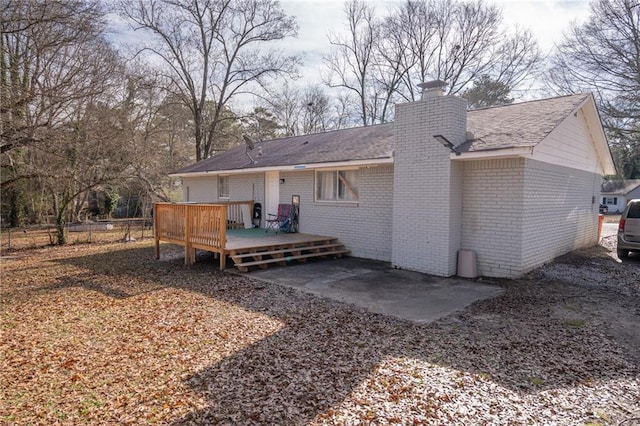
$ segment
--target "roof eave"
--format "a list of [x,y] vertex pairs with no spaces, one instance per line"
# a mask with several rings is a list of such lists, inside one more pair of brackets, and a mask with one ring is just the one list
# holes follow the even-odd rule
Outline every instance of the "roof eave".
[[515,147],[503,148],[487,149],[475,151],[456,152],[452,152],[450,156],[451,160],[457,160],[462,161],[480,159],[493,159],[515,157],[531,157],[533,153],[533,146],[525,146],[523,147]]
[[617,173],[611,152],[604,129],[601,118],[597,109],[593,95],[589,93],[589,95],[577,110],[588,105],[583,111],[591,116],[591,119],[598,123],[594,130],[587,119],[587,125],[592,134],[595,143],[595,147],[601,161],[601,166],[603,175],[616,175]]
[[207,176],[261,173],[271,171],[289,171],[312,170],[322,168],[353,167],[370,165],[389,164],[393,164],[393,157],[387,157],[385,158],[355,160],[350,160],[331,162],[315,163],[262,167],[255,167],[238,169],[207,171],[184,173],[179,173],[169,174],[170,177],[179,177],[183,178]]

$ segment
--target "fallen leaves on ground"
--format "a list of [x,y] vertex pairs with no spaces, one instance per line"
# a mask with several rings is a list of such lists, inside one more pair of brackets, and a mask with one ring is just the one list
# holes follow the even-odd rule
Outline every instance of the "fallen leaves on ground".
[[359,308],[233,274],[215,272],[212,260],[184,268],[180,252],[163,245],[163,259],[155,261],[150,241],[125,244],[78,245],[26,251],[2,260],[2,383],[0,391],[0,422],[7,424],[409,424],[613,424],[636,415],[640,409],[639,365],[628,347],[616,340],[614,318],[601,313],[605,306],[614,306],[625,319],[638,318],[638,298],[606,288],[573,285],[536,274],[517,281],[494,281],[506,289],[501,297],[476,303],[463,311],[426,326],[370,313]]

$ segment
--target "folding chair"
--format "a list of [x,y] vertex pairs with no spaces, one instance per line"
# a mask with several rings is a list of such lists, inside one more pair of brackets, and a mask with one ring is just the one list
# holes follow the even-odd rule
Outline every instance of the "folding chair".
[[273,214],[269,213],[267,219],[265,220],[266,226],[266,232],[273,230],[276,234],[278,231],[289,232],[293,222],[293,214],[294,210],[292,204],[279,204],[277,210],[277,214]]

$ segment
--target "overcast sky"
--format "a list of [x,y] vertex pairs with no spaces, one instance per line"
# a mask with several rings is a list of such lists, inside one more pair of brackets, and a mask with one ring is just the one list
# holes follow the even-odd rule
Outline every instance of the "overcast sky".
[[[307,83],[322,84],[322,74],[327,72],[322,57],[329,52],[330,46],[326,34],[345,31],[344,0],[280,0],[281,5],[287,14],[295,16],[299,26],[298,38],[290,38],[280,43],[279,47],[291,53],[302,54],[304,65],[300,71],[302,78],[301,85]],[[554,45],[562,40],[562,36],[572,22],[582,23],[586,20],[589,10],[589,0],[484,0],[488,3],[497,4],[503,11],[504,24],[510,29],[516,26],[529,29],[534,33],[543,52],[549,53]],[[127,29],[125,22],[113,15],[111,21],[114,30],[113,39],[117,42],[124,42],[137,39],[141,36]],[[366,0],[374,5],[380,14],[405,0]],[[528,90],[526,98],[536,98],[543,95],[535,90]]]
[[[303,72],[306,81],[319,81],[319,74],[323,67],[322,56],[330,49],[326,33],[344,30],[345,24],[343,6],[344,0],[281,0],[282,7],[288,14],[296,16],[299,27],[299,38],[287,40],[285,44],[289,49],[303,53],[305,66]],[[589,14],[589,0],[485,0],[489,3],[497,4],[503,11],[504,23],[511,28],[517,25],[531,30],[535,35],[543,51],[549,52],[554,44],[560,42],[563,33],[572,21],[583,22]],[[368,0],[381,12],[404,0]]]

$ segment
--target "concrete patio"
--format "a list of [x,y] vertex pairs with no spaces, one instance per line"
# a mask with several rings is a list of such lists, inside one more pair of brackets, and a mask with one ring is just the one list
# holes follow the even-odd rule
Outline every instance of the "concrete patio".
[[429,323],[462,309],[476,301],[495,297],[503,293],[503,288],[466,279],[437,277],[409,271],[395,269],[388,263],[350,257],[330,261],[314,262],[290,266],[286,268],[276,268],[252,272],[246,275],[256,279],[298,289],[324,297],[355,305],[374,312],[420,323]]

